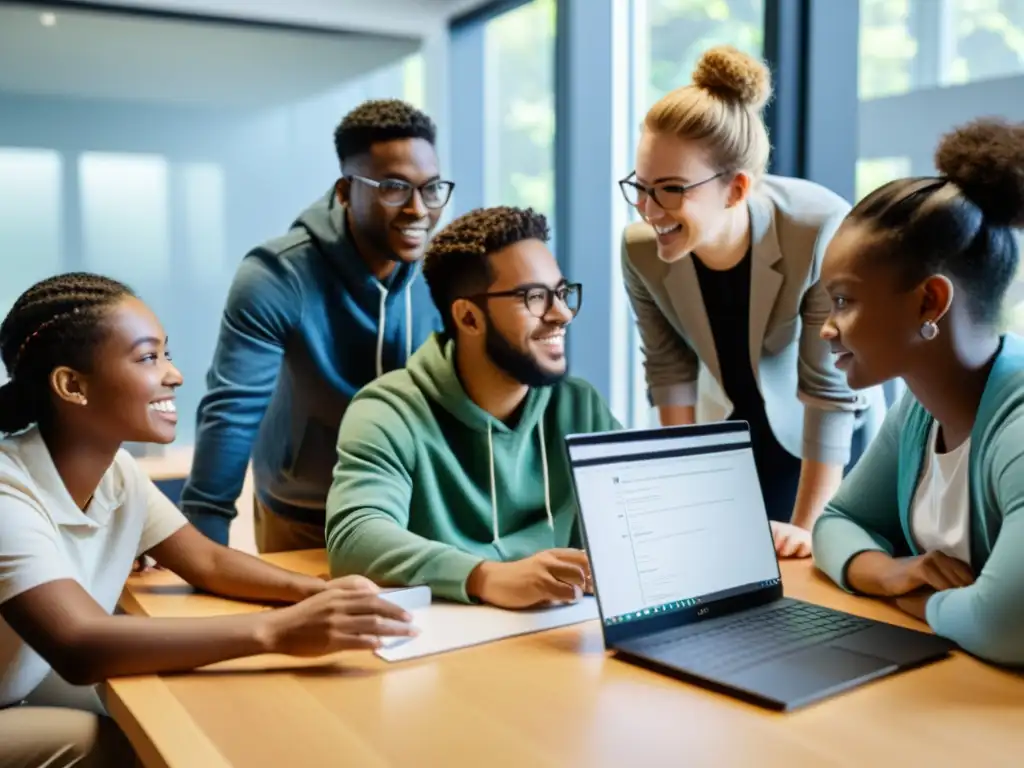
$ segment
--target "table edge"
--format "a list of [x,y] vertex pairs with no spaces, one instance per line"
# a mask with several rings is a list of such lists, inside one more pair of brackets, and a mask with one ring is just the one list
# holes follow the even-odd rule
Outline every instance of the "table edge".
[[[127,737],[142,764],[147,768],[231,768],[231,764],[168,688],[159,676],[151,675],[132,678],[113,679],[105,683],[107,711]],[[142,724],[137,713],[158,710],[160,716],[146,716],[147,726]],[[180,738],[183,732],[188,732],[188,739]]]

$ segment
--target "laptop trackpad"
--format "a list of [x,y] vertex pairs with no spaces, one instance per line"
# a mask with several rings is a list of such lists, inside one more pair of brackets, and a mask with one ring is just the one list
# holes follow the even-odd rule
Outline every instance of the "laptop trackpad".
[[724,675],[724,682],[784,703],[789,707],[798,706],[805,701],[819,698],[877,677],[897,671],[898,666],[879,658],[832,646],[816,646],[787,656]]

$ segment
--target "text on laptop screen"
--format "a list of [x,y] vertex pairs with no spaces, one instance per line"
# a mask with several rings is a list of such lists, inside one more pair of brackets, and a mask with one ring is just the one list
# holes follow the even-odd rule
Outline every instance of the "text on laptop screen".
[[779,583],[780,575],[746,425],[722,425],[716,433],[687,435],[651,432],[651,439],[624,438],[625,434],[589,437],[570,445],[569,451],[603,616],[607,624],[646,618],[653,614],[674,611]]

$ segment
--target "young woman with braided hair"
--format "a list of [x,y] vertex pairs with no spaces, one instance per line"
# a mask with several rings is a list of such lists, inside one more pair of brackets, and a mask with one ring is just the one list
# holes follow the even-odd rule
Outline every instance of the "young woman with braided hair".
[[[10,379],[0,391],[0,509],[0,765],[130,765],[130,746],[106,717],[92,685],[111,677],[187,670],[228,659],[269,652],[313,656],[341,650],[375,648],[381,636],[412,634],[407,613],[378,597],[374,584],[357,576],[327,581],[290,572],[213,542],[193,528],[120,446],[126,441],[168,443],[175,437],[174,393],[183,380],[169,357],[165,333],[155,315],[124,284],[96,275],[75,272],[44,280],[21,295],[0,327],[0,354]],[[157,619],[111,615],[135,559],[145,553],[199,589],[231,598],[291,604],[273,611],[202,619]]]

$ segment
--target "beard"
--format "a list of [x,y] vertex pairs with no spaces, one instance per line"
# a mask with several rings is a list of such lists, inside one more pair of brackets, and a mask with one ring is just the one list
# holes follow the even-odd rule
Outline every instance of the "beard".
[[495,330],[493,324],[488,324],[485,342],[485,351],[491,361],[501,370],[520,383],[530,387],[546,387],[559,383],[567,374],[567,369],[557,372],[548,371],[541,367],[533,356],[518,349],[499,332]]

